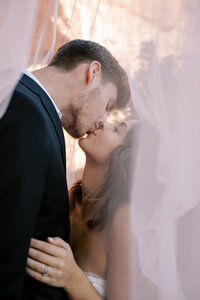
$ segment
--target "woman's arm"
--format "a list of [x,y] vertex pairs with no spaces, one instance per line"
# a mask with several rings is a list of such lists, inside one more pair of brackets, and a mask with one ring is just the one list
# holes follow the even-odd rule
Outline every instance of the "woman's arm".
[[[29,256],[27,260],[27,264],[26,271],[30,276],[39,281],[52,286],[58,287],[62,287],[66,292],[72,300],[104,300],[96,291],[91,284],[87,277],[84,273],[76,263],[74,259],[72,251],[69,245],[60,238],[56,237],[57,238],[48,238],[49,243],[41,241],[34,239],[31,240],[31,246],[29,250]],[[43,273],[45,270],[45,264],[49,267],[48,273],[48,277],[44,277]]]
[[119,300],[123,299],[130,300],[131,298],[130,294],[131,284],[130,272],[131,268],[131,264],[130,257],[131,253],[130,244],[131,239],[130,220],[130,204],[124,204],[123,206],[119,207],[114,217],[109,229],[108,240],[108,257],[107,280],[107,300]]
[[130,204],[123,204],[117,211],[113,219],[110,229],[108,237],[108,261],[107,284],[107,300],[119,300],[124,299],[128,300],[135,299],[157,299],[156,289],[155,285],[146,278],[143,274],[139,263],[138,244],[137,240],[131,228],[131,223]]

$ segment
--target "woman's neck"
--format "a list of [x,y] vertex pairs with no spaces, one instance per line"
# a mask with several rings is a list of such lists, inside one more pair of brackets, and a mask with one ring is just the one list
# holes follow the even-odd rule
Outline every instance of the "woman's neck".
[[83,196],[89,193],[91,195],[95,192],[98,187],[102,184],[105,174],[105,167],[96,164],[92,161],[90,159],[86,158],[86,162],[85,167],[83,172],[82,183],[82,188]]

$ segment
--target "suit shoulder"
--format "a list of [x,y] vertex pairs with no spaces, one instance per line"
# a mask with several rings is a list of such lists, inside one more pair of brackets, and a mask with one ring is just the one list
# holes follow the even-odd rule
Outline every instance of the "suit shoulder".
[[31,119],[40,118],[40,119],[44,119],[44,113],[45,111],[40,99],[39,95],[35,93],[20,82],[19,82],[16,87],[13,93],[7,110],[5,114],[2,118],[1,121],[8,120],[24,119],[31,117]]
[[36,107],[41,108],[42,106],[41,100],[39,95],[36,93],[35,93],[29,88],[21,82],[19,82],[16,87],[12,96],[11,101],[15,102],[24,101],[22,102],[27,102],[27,105],[32,105]]
[[40,130],[46,130],[47,127],[44,108],[38,95],[33,93],[33,92],[21,84],[18,84],[12,95],[9,105],[6,112],[0,121],[0,129],[11,127],[20,128],[24,127],[31,128],[40,128]]

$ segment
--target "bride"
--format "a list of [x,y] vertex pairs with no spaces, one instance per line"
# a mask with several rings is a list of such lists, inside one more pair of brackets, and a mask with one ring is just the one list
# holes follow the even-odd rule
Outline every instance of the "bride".
[[71,299],[91,299],[95,300],[102,299],[130,299],[130,284],[129,280],[130,266],[130,226],[129,211],[130,209],[129,196],[131,184],[132,160],[135,150],[137,134],[139,124],[128,122],[119,123],[115,126],[107,123],[104,128],[97,130],[86,137],[79,140],[79,144],[86,156],[86,162],[82,179],[75,183],[69,192],[70,198],[70,213],[71,229],[70,246],[58,237],[48,237],[47,242],[32,239],[28,257],[26,271],[31,277],[44,283],[50,285],[63,288]]

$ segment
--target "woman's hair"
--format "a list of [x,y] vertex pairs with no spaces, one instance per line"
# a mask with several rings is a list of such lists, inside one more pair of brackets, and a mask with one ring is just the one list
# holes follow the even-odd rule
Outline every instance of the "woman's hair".
[[[92,199],[89,194],[85,197],[83,204],[83,216],[86,217],[88,227],[91,229],[97,228],[100,230],[104,228],[107,223],[111,221],[116,211],[120,205],[124,203],[129,202],[132,182],[134,161],[135,159],[138,135],[139,123],[129,130],[126,136],[124,143],[114,149],[109,158],[108,166],[103,184],[96,190],[96,195],[92,194]],[[72,196],[75,201],[82,202],[81,183],[81,179],[76,183],[75,183],[71,189]],[[96,213],[88,220],[87,216],[91,208],[95,210],[96,206]],[[99,208],[99,200],[100,200],[102,204]]]

